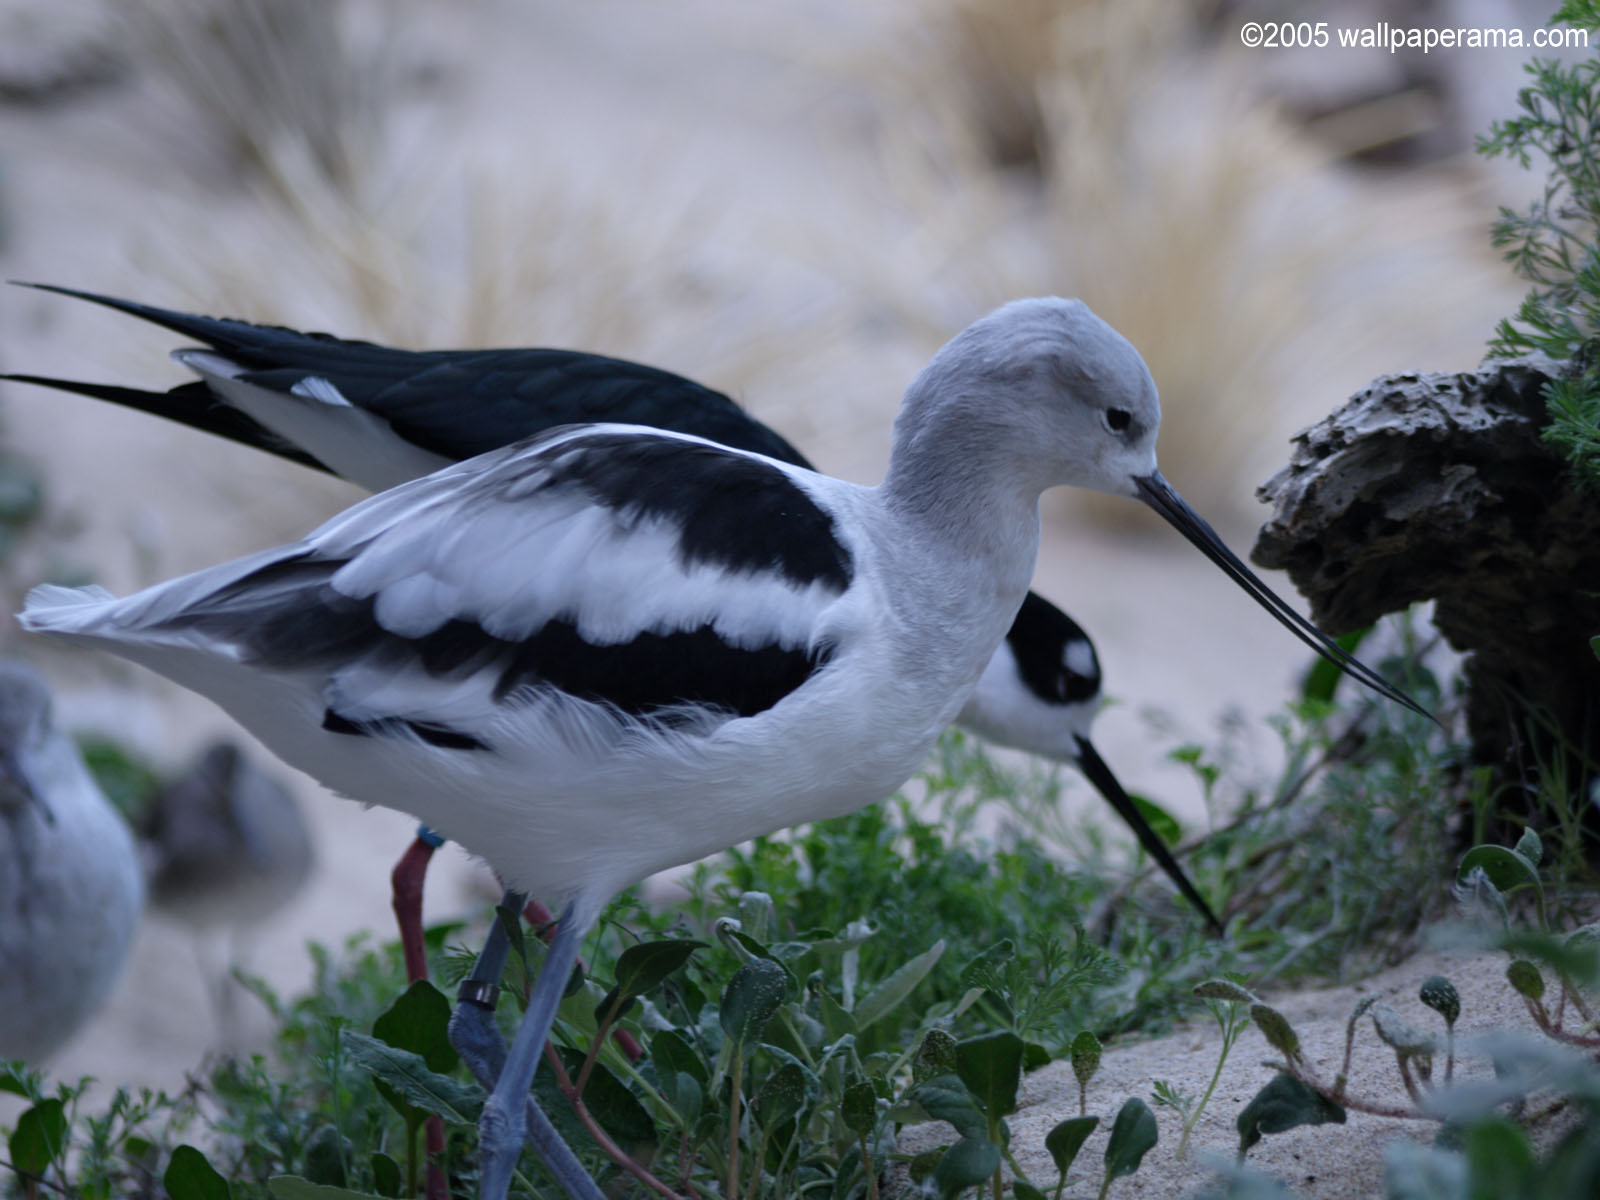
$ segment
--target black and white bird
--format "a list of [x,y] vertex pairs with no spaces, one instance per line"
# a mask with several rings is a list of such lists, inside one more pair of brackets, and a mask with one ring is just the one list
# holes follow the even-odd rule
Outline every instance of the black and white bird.
[[[376,492],[564,424],[604,421],[643,425],[697,436],[811,469],[798,450],[723,394],[668,371],[599,355],[545,348],[416,352],[236,320],[209,318],[51,285],[28,285],[103,305],[162,326],[209,347],[174,350],[173,357],[201,377],[165,392],[25,375],[0,376],[111,401],[326,470]],[[1094,646],[1077,621],[1031,591],[956,722],[993,742],[1074,765],[1085,774],[1181,892],[1218,932],[1222,923],[1096,750],[1089,735],[1101,702],[1101,672]],[[438,839],[424,829],[392,873],[396,910],[411,977],[425,975],[421,923],[421,882]]]
[[1154,452],[1160,412],[1155,384],[1135,349],[1080,302],[1049,298],[1012,302],[969,327],[939,351],[906,391],[885,482],[866,488],[686,435],[610,423],[564,428],[456,464],[363,501],[298,541],[116,599],[101,589],[36,588],[21,619],[26,629],[119,653],[214,699],[279,755],[345,796],[406,811],[487,860],[510,886],[558,900],[561,923],[503,1066],[474,1048],[468,1060],[494,1084],[480,1125],[481,1190],[489,1200],[504,1198],[525,1130],[569,1195],[591,1200],[601,1194],[527,1093],[582,935],[616,891],[650,874],[788,825],[844,814],[888,795],[911,774],[972,693],[1026,596],[1038,546],[1040,493],[1057,484],[1087,487],[1149,503],[1308,643],[1392,700],[1417,705],[1342,651],[1259,582],[1160,476]]
[[67,1042],[104,1004],[120,976],[137,930],[143,903],[143,883],[133,838],[127,825],[96,784],[71,738],[53,725],[50,691],[37,673],[19,661],[0,661],[0,1059],[44,1060]]

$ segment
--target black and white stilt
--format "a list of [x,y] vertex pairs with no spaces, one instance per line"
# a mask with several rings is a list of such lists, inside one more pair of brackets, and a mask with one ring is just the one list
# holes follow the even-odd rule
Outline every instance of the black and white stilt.
[[[623,422],[694,435],[810,469],[811,465],[792,445],[723,394],[668,371],[604,356],[546,348],[416,352],[231,319],[205,317],[50,285],[29,285],[97,303],[162,326],[209,347],[174,350],[173,357],[200,378],[164,392],[27,375],[2,376],[114,402],[335,473],[376,492],[566,423]],[[1222,923],[1089,740],[1102,701],[1098,658],[1086,632],[1062,610],[1031,591],[956,723],[1000,744],[1073,765],[1084,773],[1179,890],[1218,933]],[[423,970],[420,900],[424,872],[439,840],[424,829],[393,871],[396,913],[414,978]]]
[[[484,1114],[483,1196],[501,1200],[523,1138],[528,1090],[578,939],[617,890],[650,874],[788,825],[843,814],[887,795],[911,774],[972,693],[1022,603],[1035,564],[1041,492],[1065,484],[1141,499],[1155,507],[1299,635],[1392,700],[1416,704],[1333,646],[1254,577],[1160,477],[1154,452],[1160,412],[1154,381],[1134,348],[1079,302],[1050,298],[1013,302],[966,329],[939,352],[906,391],[885,482],[869,489],[691,437],[615,424],[566,428],[459,463],[361,502],[298,541],[117,599],[99,589],[36,588],[21,619],[26,629],[114,651],[215,699],[284,759],[352,798],[405,810],[488,860],[512,888],[536,890],[561,902],[562,925]],[[571,1196],[597,1194],[552,1151],[546,1155]]]

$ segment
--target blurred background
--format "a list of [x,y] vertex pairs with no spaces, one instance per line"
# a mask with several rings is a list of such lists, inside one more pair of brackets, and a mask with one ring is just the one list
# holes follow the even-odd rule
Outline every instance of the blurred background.
[[[876,483],[902,388],[942,341],[1004,299],[1043,292],[1082,297],[1143,351],[1164,397],[1163,472],[1243,553],[1261,516],[1252,489],[1288,458],[1288,437],[1385,371],[1470,369],[1522,290],[1488,246],[1496,205],[1521,203],[1534,178],[1472,154],[1473,137],[1512,108],[1527,50],[1245,50],[1238,32],[1247,19],[1537,28],[1554,1],[1172,0],[672,0],[0,0],[0,275],[415,347],[549,344],[642,359],[728,391],[834,475]],[[8,384],[0,394],[0,501],[15,496],[0,571],[7,605],[45,577],[126,590],[296,536],[361,493],[290,464],[91,401]],[[1282,705],[1306,653],[1176,536],[1125,500],[1049,495],[1036,588],[1077,616],[1097,641],[1111,698],[1095,739],[1120,777],[1194,823],[1205,819],[1191,776],[1164,759],[1175,742],[1229,725],[1269,776],[1275,739],[1255,718]],[[310,975],[304,942],[390,928],[386,872],[412,833],[406,818],[337,801],[274,762],[314,825],[320,864],[307,889],[256,934],[248,967],[290,992]],[[54,1065],[64,1074],[175,1086],[215,1036],[187,927],[147,921],[130,968],[100,1020]],[[177,769],[229,725],[216,709],[123,663],[26,643],[7,623],[0,651],[25,654],[55,682],[61,722],[122,739],[163,769]],[[0,287],[0,369],[161,388],[182,381],[169,334],[77,301]],[[482,874],[457,855],[431,881],[430,921],[482,902]]]

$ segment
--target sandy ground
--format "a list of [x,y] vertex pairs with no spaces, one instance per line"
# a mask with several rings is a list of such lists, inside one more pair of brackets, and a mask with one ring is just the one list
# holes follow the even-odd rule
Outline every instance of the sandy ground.
[[[569,207],[514,206],[489,232],[509,260],[517,238],[548,236],[548,272],[497,341],[566,344],[649,359],[729,388],[834,473],[869,483],[881,474],[898,393],[938,340],[989,307],[976,288],[963,295],[926,247],[926,218],[889,184],[867,62],[904,58],[903,28],[842,4],[745,5],[710,0],[653,7],[612,0],[582,6],[479,0],[414,6],[401,39],[417,83],[395,121],[410,172],[446,189],[468,176],[500,180],[494,196],[562,196]],[[289,254],[260,197],[199,151],[203,130],[147,66],[130,84],[49,107],[0,106],[4,231],[0,275],[79,285],[160,303],[384,337],[369,312],[326,287],[333,250]],[[1226,712],[1264,713],[1279,706],[1305,660],[1293,641],[1177,538],[1139,526],[1088,524],[1072,506],[1050,502],[1036,585],[1094,633],[1115,706],[1096,729],[1097,745],[1128,787],[1160,798],[1191,822],[1203,817],[1193,782],[1162,753],[1183,738],[1210,738]],[[356,496],[352,488],[96,403],[7,386],[0,395],[5,446],[42,463],[63,552],[118,590],[294,537]],[[1415,186],[1329,177],[1329,204],[1361,206],[1363,233],[1342,249],[1345,263],[1383,262],[1370,277],[1348,271],[1302,285],[1356,323],[1297,341],[1298,385],[1251,411],[1232,492],[1244,514],[1253,483],[1286,456],[1285,438],[1384,369],[1472,367],[1493,324],[1519,294],[1481,244],[1491,193],[1485,177],[1460,164]],[[357,930],[389,931],[386,872],[411,835],[405,817],[334,800],[295,777],[323,853],[313,885],[268,927],[254,931],[250,967],[289,992],[307,980],[306,940],[336,943]],[[213,1040],[187,932],[152,917],[112,1003],[55,1067],[121,1082],[175,1086]],[[162,357],[174,340],[110,313],[15,288],[0,288],[0,368],[161,386],[181,377]],[[214,708],[142,674],[49,652],[6,635],[0,645],[36,660],[57,679],[68,724],[112,730],[170,766],[229,724]],[[1151,1066],[1178,1052],[1204,1070],[1210,1041],[1198,1033],[1159,1052],[1138,1047],[1108,1060],[1105,1096],[1146,1092]],[[449,344],[459,336],[452,292],[424,273],[408,297],[422,343]],[[430,921],[458,913],[481,893],[481,868],[445,854],[427,896]],[[1247,1038],[1211,1114],[1220,1123],[1258,1079]],[[1166,468],[1180,490],[1209,468],[1174,444]],[[573,311],[614,293],[621,317],[584,326]],[[683,304],[653,299],[656,274],[695,282]],[[1381,292],[1426,294],[1408,321],[1396,321]],[[542,229],[551,212],[584,213],[599,229]],[[1250,519],[1224,518],[1223,530],[1241,551],[1249,545]],[[1270,774],[1273,738],[1264,731],[1251,745]],[[934,338],[906,313],[944,312]],[[1167,713],[1167,732],[1152,736],[1145,709]],[[1072,278],[1046,284],[1071,295]]]
[[[1236,1041],[1209,1105],[1193,1132],[1184,1161],[1176,1159],[1182,1123],[1173,1110],[1151,1103],[1152,1082],[1163,1079],[1196,1096],[1203,1094],[1215,1069],[1222,1039],[1210,1018],[1167,1037],[1109,1048],[1088,1090],[1088,1110],[1103,1120],[1081,1150],[1072,1173],[1087,1180],[1076,1189],[1081,1194],[1097,1187],[1112,1118],[1125,1100],[1134,1095],[1151,1104],[1159,1125],[1159,1140],[1134,1175],[1114,1182],[1108,1195],[1123,1200],[1189,1195],[1212,1177],[1209,1163],[1233,1159],[1239,1145],[1235,1117],[1273,1076],[1279,1057],[1253,1025]],[[1458,1037],[1493,1031],[1535,1032],[1524,1005],[1504,981],[1504,958],[1426,953],[1353,986],[1262,996],[1287,1017],[1299,1036],[1304,1056],[1326,1080],[1336,1076],[1343,1056],[1347,1022],[1358,1001],[1375,994],[1416,1028],[1442,1035],[1442,1022],[1416,998],[1422,980],[1439,973],[1453,981],[1462,1000]],[[1344,1125],[1309,1126],[1265,1137],[1248,1155],[1247,1164],[1284,1182],[1296,1195],[1321,1200],[1361,1200],[1383,1196],[1384,1150],[1397,1137],[1430,1142],[1439,1127],[1434,1121],[1383,1118],[1350,1111]],[[1067,1062],[1055,1062],[1026,1077],[1017,1115],[1009,1119],[1014,1154],[1028,1178],[1052,1192],[1057,1173],[1043,1144],[1048,1131],[1063,1118],[1078,1115],[1078,1086]],[[1367,1018],[1358,1025],[1350,1074],[1350,1094],[1376,1104],[1401,1107],[1409,1104],[1390,1049],[1378,1040]],[[954,1140],[947,1126],[921,1126],[904,1131],[900,1148],[913,1153]],[[1457,1061],[1457,1081],[1494,1077],[1489,1062],[1464,1056]],[[1443,1078],[1443,1060],[1435,1064],[1436,1077]]]

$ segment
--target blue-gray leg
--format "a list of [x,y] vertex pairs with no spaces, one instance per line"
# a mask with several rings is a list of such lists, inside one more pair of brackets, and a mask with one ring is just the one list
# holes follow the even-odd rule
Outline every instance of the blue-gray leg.
[[[572,1200],[604,1200],[603,1195],[529,1093],[539,1058],[576,958],[581,934],[567,906],[508,1059],[494,1023],[494,992],[509,949],[505,930],[497,919],[471,974],[460,986],[460,999],[450,1025],[450,1039],[474,1075],[491,1093],[480,1120],[480,1200],[504,1200],[525,1135]],[[526,897],[508,890],[502,907],[520,913]]]
[[[457,1003],[449,1025],[450,1041],[473,1075],[486,1090],[492,1090],[499,1078],[505,1055],[505,1049],[495,1023],[494,1014],[499,991],[498,986],[509,950],[507,933],[500,919],[493,923],[471,973],[458,986]],[[525,894],[507,890],[501,908],[519,914],[526,902]]]

